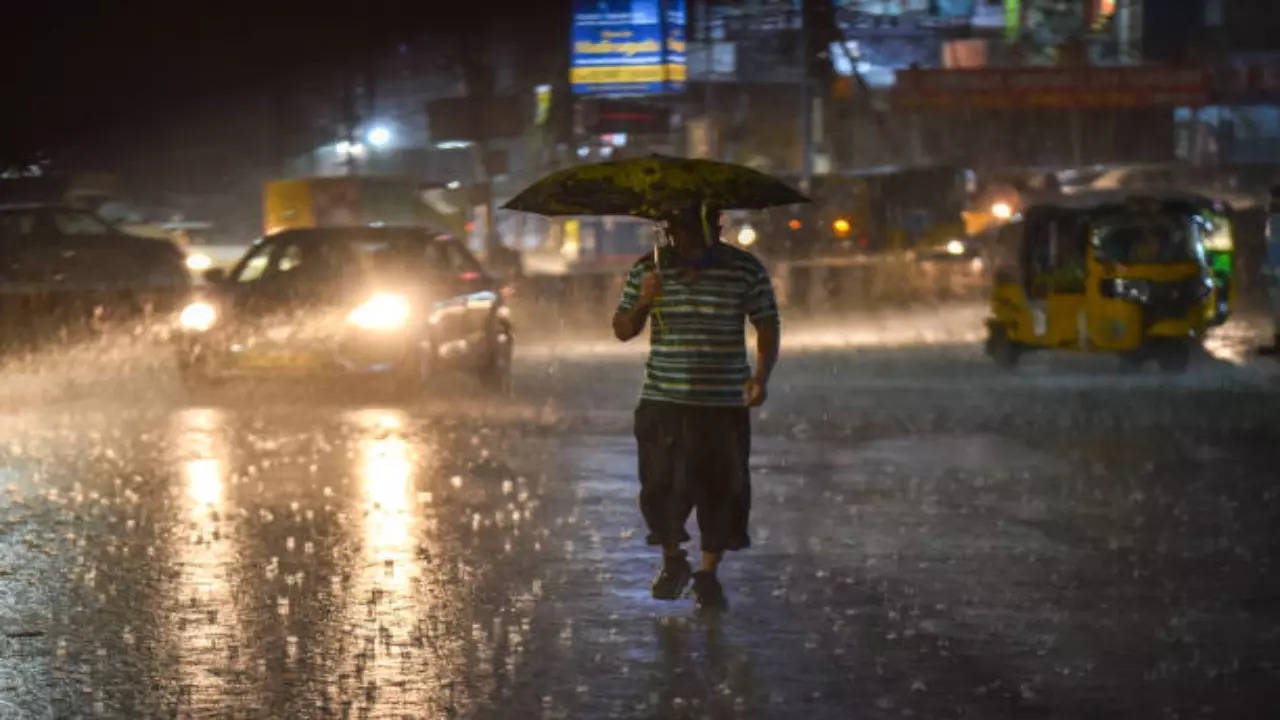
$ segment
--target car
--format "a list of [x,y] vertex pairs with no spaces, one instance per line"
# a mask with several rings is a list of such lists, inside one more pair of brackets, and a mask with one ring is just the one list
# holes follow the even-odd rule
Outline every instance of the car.
[[503,290],[458,239],[416,227],[329,227],[285,230],[257,241],[227,274],[215,269],[177,317],[178,364],[184,381],[192,388],[242,378],[345,376],[388,379],[403,392],[419,392],[429,377],[444,370],[471,371],[487,387],[498,390],[508,387],[514,338]]
[[92,213],[63,203],[0,203],[0,316],[4,329],[4,341],[35,342],[68,327],[106,319],[133,320],[157,314],[164,318],[188,296],[191,281],[181,251],[170,241],[135,236],[117,230]]

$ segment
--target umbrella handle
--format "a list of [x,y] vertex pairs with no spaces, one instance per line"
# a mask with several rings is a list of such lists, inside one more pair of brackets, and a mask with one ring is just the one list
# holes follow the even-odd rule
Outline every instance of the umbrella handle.
[[703,200],[699,213],[703,232],[704,242],[709,247],[712,243],[712,239],[710,236],[709,218],[707,216],[708,204],[706,200]]

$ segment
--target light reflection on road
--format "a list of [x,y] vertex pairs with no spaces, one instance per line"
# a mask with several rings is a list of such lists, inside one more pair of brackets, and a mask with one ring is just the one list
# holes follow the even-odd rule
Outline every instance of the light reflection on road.
[[420,682],[422,661],[414,645],[420,646],[419,618],[423,613],[422,571],[418,562],[418,537],[421,520],[415,511],[415,472],[419,458],[406,437],[406,417],[399,410],[361,410],[350,413],[349,420],[359,429],[356,446],[359,515],[362,519],[363,545],[351,598],[359,602],[352,608],[357,629],[355,665],[356,675],[363,678],[364,699],[382,712],[418,713],[431,701]]
[[173,414],[171,424],[171,443],[183,485],[179,500],[182,521],[174,535],[174,560],[179,571],[172,594],[181,600],[173,606],[177,615],[169,626],[174,629],[178,671],[182,687],[197,707],[207,702],[214,704],[226,696],[225,673],[220,671],[231,649],[243,645],[243,640],[235,636],[240,625],[235,619],[235,603],[228,576],[236,552],[231,534],[220,526],[226,516],[228,449],[224,435],[227,420],[223,411],[206,408],[189,408]]

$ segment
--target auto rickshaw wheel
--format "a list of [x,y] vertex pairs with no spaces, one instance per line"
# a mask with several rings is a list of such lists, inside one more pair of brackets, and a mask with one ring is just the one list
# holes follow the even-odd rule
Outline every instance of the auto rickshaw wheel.
[[988,327],[989,332],[986,349],[987,353],[999,367],[1011,369],[1017,366],[1021,353],[1021,347],[1010,339],[1006,326],[996,323],[991,323]]
[[1162,371],[1168,373],[1184,373],[1189,364],[1191,352],[1191,346],[1187,343],[1171,343],[1158,349],[1156,361]]

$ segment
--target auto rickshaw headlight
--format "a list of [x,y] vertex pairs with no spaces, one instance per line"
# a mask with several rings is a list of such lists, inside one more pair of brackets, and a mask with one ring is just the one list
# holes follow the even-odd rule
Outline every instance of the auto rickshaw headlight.
[[1148,280],[1123,278],[1108,278],[1101,281],[1101,293],[1104,297],[1125,300],[1138,303],[1145,303],[1149,301],[1151,290]]

